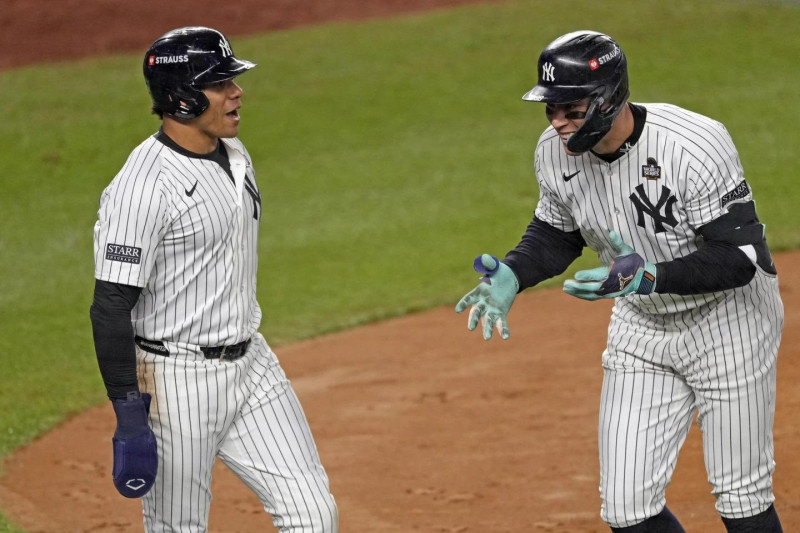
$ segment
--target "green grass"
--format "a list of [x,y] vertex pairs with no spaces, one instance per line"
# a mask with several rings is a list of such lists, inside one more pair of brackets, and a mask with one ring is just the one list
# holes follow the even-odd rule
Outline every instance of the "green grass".
[[[518,241],[538,199],[532,168],[532,150],[545,122],[541,108],[519,99],[535,82],[537,53],[555,36],[584,26],[614,35],[629,56],[633,101],[672,102],[724,121],[736,142],[774,250],[800,248],[795,209],[798,199],[796,92],[800,82],[794,51],[800,49],[800,9],[777,2],[675,1],[664,7],[656,1],[619,1],[610,9],[604,3],[543,0],[472,6],[381,21],[339,24],[233,40],[237,55],[260,63],[258,68],[239,79],[245,91],[241,136],[254,159],[264,197],[259,295],[265,315],[262,330],[274,345],[439,305],[452,305],[477,280],[469,265],[479,251],[502,254]],[[104,400],[104,390],[95,362],[88,317],[93,282],[92,233],[99,195],[133,148],[159,125],[151,115],[137,54],[3,72],[0,131],[2,180],[0,250],[0,323],[4,324],[0,341],[0,457],[52,427],[66,416]],[[579,265],[594,264],[593,254],[585,254]],[[11,528],[0,518],[0,532]]]

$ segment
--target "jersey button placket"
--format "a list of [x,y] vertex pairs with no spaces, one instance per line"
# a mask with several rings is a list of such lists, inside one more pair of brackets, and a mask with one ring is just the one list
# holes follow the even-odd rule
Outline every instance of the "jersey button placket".
[[607,229],[617,231],[620,226],[619,216],[620,212],[619,208],[613,207],[618,196],[618,190],[619,184],[615,178],[614,173],[612,169],[611,164],[603,162],[601,171],[604,179],[605,187],[606,201],[610,211],[610,220],[609,221],[613,227]]

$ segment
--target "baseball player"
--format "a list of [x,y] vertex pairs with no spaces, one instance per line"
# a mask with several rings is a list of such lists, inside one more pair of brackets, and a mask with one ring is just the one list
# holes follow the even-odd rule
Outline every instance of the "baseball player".
[[257,495],[281,532],[337,533],[338,511],[303,411],[273,351],[258,331],[262,315],[256,298],[257,242],[263,204],[251,160],[243,144],[237,139],[242,91],[233,79],[256,65],[236,58],[224,34],[206,27],[185,27],[168,32],[153,43],[144,57],[144,75],[153,103],[153,111],[163,120],[160,130],[135,148],[118,174],[102,194],[94,236],[96,288],[90,312],[99,367],[118,421],[113,440],[113,484],[126,497],[143,497],[144,525],[147,532],[203,532],[207,530],[212,469],[217,456]]
[[518,292],[563,272],[588,247],[596,252],[603,266],[578,273],[562,287],[567,294],[587,300],[615,299],[602,363],[604,371],[599,424],[601,517],[615,532],[683,532],[682,526],[666,507],[665,491],[696,410],[703,440],[708,479],[727,532],[782,532],[773,503],[772,478],[774,461],[772,429],[775,405],[776,361],[783,325],[783,310],[776,272],[737,152],[725,127],[717,121],[672,105],[630,103],[626,58],[618,44],[605,34],[582,31],[561,36],[546,47],[538,59],[538,83],[522,99],[544,103],[549,126],[540,137],[535,151],[535,168],[540,194],[534,215],[519,244],[500,261],[486,253],[476,259],[475,268],[484,275],[480,284],[457,303],[456,312],[471,307],[467,327],[473,331],[481,321],[485,340],[497,329],[503,339],[509,338],[507,315]]

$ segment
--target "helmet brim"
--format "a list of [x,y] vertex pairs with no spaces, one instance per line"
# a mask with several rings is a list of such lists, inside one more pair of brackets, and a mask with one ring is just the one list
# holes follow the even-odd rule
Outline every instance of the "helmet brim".
[[575,102],[588,97],[591,95],[591,89],[583,86],[545,86],[537,85],[522,96],[522,100],[548,103],[561,104]]
[[204,85],[229,80],[255,67],[255,63],[230,56],[224,61],[214,66],[195,77],[195,84],[200,85]]

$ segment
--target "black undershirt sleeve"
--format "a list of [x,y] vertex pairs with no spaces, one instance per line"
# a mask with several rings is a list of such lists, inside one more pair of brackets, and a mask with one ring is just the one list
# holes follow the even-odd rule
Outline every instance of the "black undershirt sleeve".
[[518,279],[521,291],[545,280],[563,273],[572,262],[580,256],[586,244],[579,231],[565,232],[556,228],[549,224],[538,219],[534,216],[519,244],[505,256],[503,262],[510,267]]
[[[756,264],[766,272],[777,274],[764,235],[764,228],[757,217],[754,201],[744,203],[732,205],[725,214],[698,229],[698,233],[703,237],[704,243],[702,248],[686,256],[670,261],[656,264],[656,285],[655,292],[685,295],[706,293],[736,288],[747,284],[752,280],[756,272]],[[757,261],[755,264],[740,247],[750,245]]]
[[135,354],[134,335],[131,319],[131,312],[138,299],[142,288],[96,280],[93,301],[90,312],[95,349],[99,367],[109,398],[125,398],[128,392],[138,391]]
[[731,289],[745,285],[753,279],[757,268],[742,250],[729,243],[710,241],[703,248],[684,257],[656,264],[656,285],[655,292],[683,295],[700,294]]

